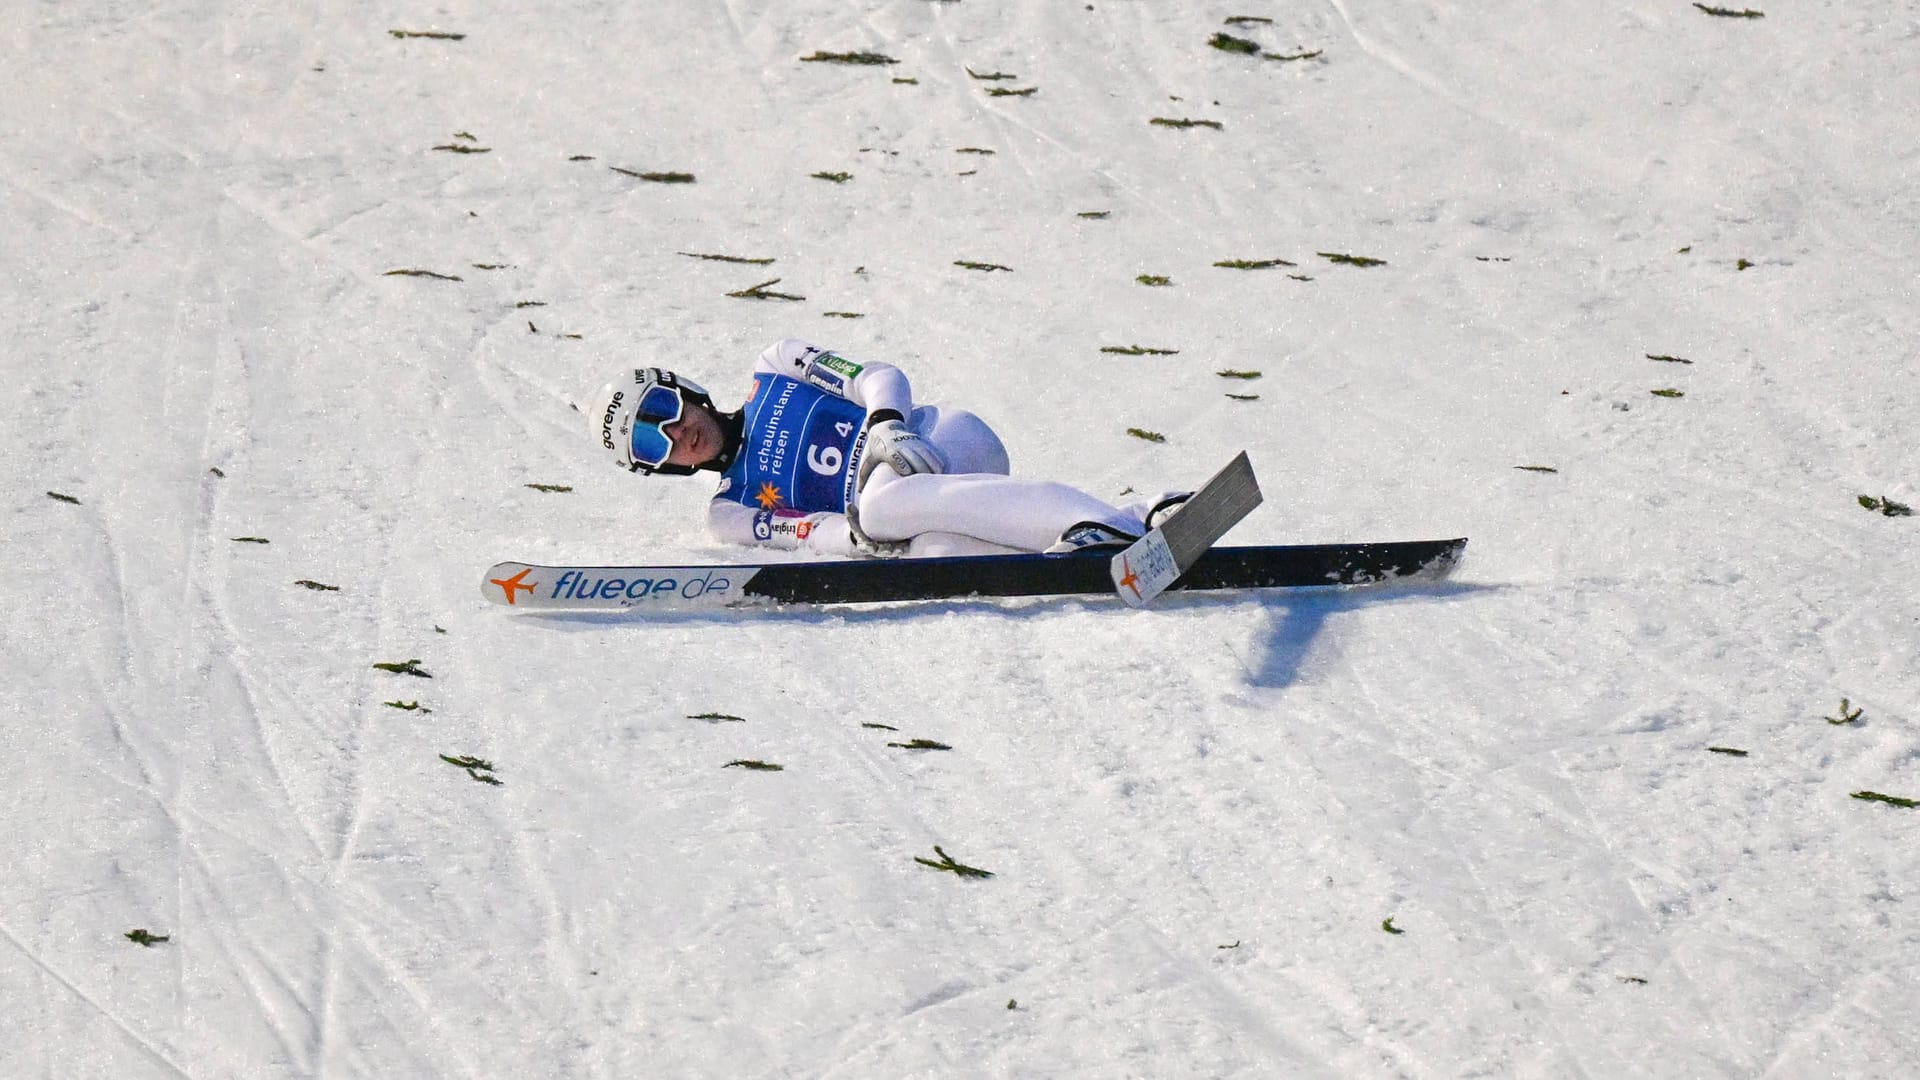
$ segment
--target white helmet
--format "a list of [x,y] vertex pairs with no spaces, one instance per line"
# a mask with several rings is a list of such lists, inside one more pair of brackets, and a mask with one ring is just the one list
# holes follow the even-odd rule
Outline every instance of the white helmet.
[[681,418],[689,401],[712,408],[712,399],[702,387],[661,368],[642,368],[606,384],[593,399],[594,406],[588,413],[590,426],[603,448],[624,469],[635,472],[687,475],[696,471],[692,467],[666,464],[666,458],[673,450],[672,441],[662,429]]

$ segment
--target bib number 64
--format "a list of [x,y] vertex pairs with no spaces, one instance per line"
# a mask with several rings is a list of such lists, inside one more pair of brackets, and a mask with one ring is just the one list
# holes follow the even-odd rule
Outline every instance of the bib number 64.
[[[838,474],[845,462],[845,453],[840,447],[829,444],[816,444],[808,447],[806,458],[809,468],[815,473],[825,476],[833,476]],[[852,433],[852,424],[845,422],[835,424],[836,431],[844,438]]]

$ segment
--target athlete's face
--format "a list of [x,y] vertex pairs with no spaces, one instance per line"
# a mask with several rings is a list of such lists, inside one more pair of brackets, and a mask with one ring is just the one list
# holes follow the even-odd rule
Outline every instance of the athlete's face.
[[681,419],[665,426],[662,430],[672,441],[673,447],[666,460],[667,464],[696,468],[711,461],[722,452],[724,440],[720,423],[710,410],[697,402],[688,401]]

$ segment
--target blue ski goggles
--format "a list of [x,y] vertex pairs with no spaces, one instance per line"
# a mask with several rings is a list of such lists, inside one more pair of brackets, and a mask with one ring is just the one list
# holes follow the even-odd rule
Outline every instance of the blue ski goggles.
[[673,440],[663,429],[681,419],[684,412],[684,403],[678,388],[657,383],[648,387],[641,396],[632,421],[630,440],[632,458],[637,463],[654,469],[664,465],[673,450]]

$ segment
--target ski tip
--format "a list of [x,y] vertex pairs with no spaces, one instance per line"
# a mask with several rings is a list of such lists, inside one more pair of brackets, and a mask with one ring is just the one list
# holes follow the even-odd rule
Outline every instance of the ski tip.
[[482,597],[491,602],[508,606],[517,606],[518,600],[532,593],[537,584],[527,579],[534,569],[532,565],[514,562],[504,562],[493,565],[483,576],[481,587]]

